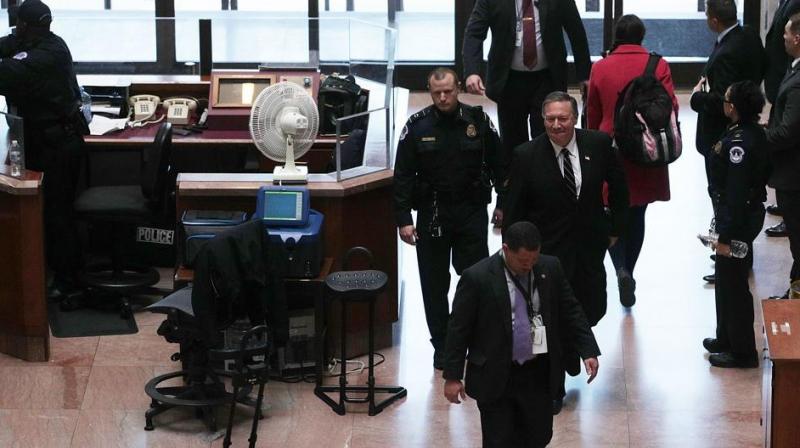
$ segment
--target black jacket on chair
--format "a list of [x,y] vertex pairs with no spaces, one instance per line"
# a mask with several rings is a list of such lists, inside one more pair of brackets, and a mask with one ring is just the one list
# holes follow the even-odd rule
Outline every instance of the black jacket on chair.
[[266,321],[278,346],[283,346],[288,340],[288,314],[284,286],[275,263],[271,262],[266,250],[268,246],[267,234],[260,220],[252,220],[219,234],[205,245],[198,255],[195,264],[194,285],[192,293],[192,306],[196,319],[208,335],[215,335],[221,319],[228,319],[231,312],[235,316],[248,316],[254,325]]
[[726,34],[710,56],[703,72],[708,81],[709,91],[693,93],[690,102],[691,108],[698,113],[696,140],[696,148],[704,157],[719,140],[730,121],[723,113],[723,101],[725,92],[731,84],[739,81],[748,80],[760,85],[765,68],[766,58],[760,37],[748,27],[737,26]]
[[[488,58],[488,68],[485,80],[486,95],[496,103],[503,92],[511,66],[515,42],[516,18],[516,7],[515,0],[477,0],[465,30],[463,45],[463,58],[465,78],[473,74],[480,74],[480,64],[482,60],[483,42],[490,28],[492,32],[492,40]],[[540,17],[541,34],[549,71],[557,90],[567,91],[567,53],[563,34],[566,30],[572,47],[578,80],[585,80],[589,78],[591,64],[586,33],[574,0],[538,0],[536,3]]]
[[767,132],[767,143],[766,148],[769,154],[772,170],[768,185],[778,190],[800,190],[800,63],[797,67],[793,68],[786,76],[780,86]]
[[[512,360],[513,343],[510,300],[502,257],[499,252],[482,260],[463,272],[456,291],[447,335],[445,367],[443,374],[444,379],[461,379],[464,375],[464,364],[465,354],[467,360],[465,385],[466,393],[479,402],[490,402],[498,398],[506,388]],[[556,391],[560,388],[561,356],[565,344],[571,345],[583,359],[600,356],[600,351],[580,305],[574,296],[557,258],[542,254],[533,270],[541,305],[540,311],[546,328],[548,355],[550,363],[550,391]]]

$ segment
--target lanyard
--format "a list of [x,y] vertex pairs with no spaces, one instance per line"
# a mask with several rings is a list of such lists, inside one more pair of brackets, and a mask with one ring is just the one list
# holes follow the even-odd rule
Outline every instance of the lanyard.
[[525,300],[526,302],[529,320],[533,325],[534,316],[538,314],[537,310],[533,309],[532,295],[536,289],[536,284],[532,282],[532,276],[530,272],[528,274],[528,278],[527,282],[530,287],[531,285],[530,291],[524,288],[515,275],[505,266],[506,271],[512,280],[515,286],[519,291]]

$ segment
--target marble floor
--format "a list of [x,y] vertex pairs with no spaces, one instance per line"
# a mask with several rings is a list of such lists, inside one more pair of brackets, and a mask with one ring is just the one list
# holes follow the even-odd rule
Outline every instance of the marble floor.
[[[688,144],[683,157],[671,166],[672,201],[652,205],[648,210],[646,242],[636,271],[638,303],[628,311],[619,304],[615,286],[609,287],[609,310],[595,330],[602,352],[598,379],[588,386],[583,375],[568,380],[564,410],[555,419],[552,447],[761,447],[761,369],[729,370],[710,367],[700,341],[714,333],[714,290],[700,278],[713,270],[707,251],[694,237],[707,229],[711,211],[704,190],[705,179],[701,160],[692,147],[695,119],[683,94],[681,119]],[[52,359],[46,363],[28,363],[0,354],[0,447],[126,447],[222,447],[221,433],[210,433],[187,412],[169,412],[156,419],[156,431],[144,432],[144,412],[150,403],[143,391],[144,383],[155,375],[177,369],[169,359],[176,347],[155,334],[162,317],[141,312],[135,314],[140,330],[136,335],[63,339],[52,338]],[[376,368],[379,382],[400,384],[408,388],[408,397],[371,418],[362,405],[350,405],[346,416],[338,416],[313,395],[312,384],[268,383],[264,418],[259,425],[259,447],[480,447],[480,422],[474,400],[451,406],[442,396],[442,378],[431,366],[432,353],[425,324],[414,250],[406,246],[401,253],[402,298],[393,347],[382,351],[388,360]],[[785,290],[790,260],[787,240],[761,237],[755,243],[755,265],[751,283],[756,309],[755,331],[761,335],[762,319],[758,299]],[[247,446],[250,413],[241,408],[236,420],[233,446]],[[426,95],[414,94],[410,112],[426,103]],[[490,251],[500,248],[499,235],[491,231]],[[777,223],[776,217],[768,217],[765,226]],[[607,259],[609,279],[613,271]]]

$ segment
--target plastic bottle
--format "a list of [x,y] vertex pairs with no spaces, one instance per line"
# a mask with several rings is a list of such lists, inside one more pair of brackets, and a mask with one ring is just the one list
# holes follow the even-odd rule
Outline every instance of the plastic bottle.
[[[743,258],[747,256],[748,252],[748,245],[741,241],[735,240],[731,240],[730,244],[731,250],[731,256],[735,258]],[[709,235],[703,235],[699,234],[698,237],[703,244],[708,247],[712,248],[716,247],[718,240],[718,234],[714,233],[710,233]]]
[[22,172],[24,163],[23,160],[23,156],[21,148],[17,140],[12,140],[11,143],[8,154],[11,172],[11,176],[18,178],[22,176]]

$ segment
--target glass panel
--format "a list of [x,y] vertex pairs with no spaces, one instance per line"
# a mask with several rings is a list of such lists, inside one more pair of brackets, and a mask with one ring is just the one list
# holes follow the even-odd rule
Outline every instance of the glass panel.
[[237,7],[239,11],[261,11],[284,12],[308,12],[308,1],[302,1],[270,0],[238,0]]
[[[51,27],[52,31],[63,38],[69,47],[75,62],[152,62],[156,60],[156,20],[151,16],[143,15],[141,11],[104,11],[88,14],[84,11],[66,11],[54,17]],[[153,7],[154,3],[148,2]]]
[[[705,60],[713,48],[716,35],[708,29],[704,9],[704,2],[696,0],[672,0],[668,2],[656,2],[649,0],[624,0],[624,13],[629,14],[635,14],[644,20],[647,31],[644,44],[649,50],[654,51],[675,61]],[[741,23],[743,15],[743,1],[737,1],[738,15]]]
[[398,31],[397,61],[432,61],[453,62],[455,55],[454,37],[455,33],[455,19],[454,2],[450,0],[403,0],[403,11],[396,12],[396,27]]
[[344,117],[338,120],[341,124],[341,128],[349,130],[336,135],[337,144],[333,167],[339,181],[361,176],[389,166],[387,163],[390,135],[386,125],[387,118],[390,114],[390,108],[377,108],[356,116]]
[[[55,12],[63,10],[104,10],[104,0],[49,0],[45,3]],[[56,18],[54,12],[54,19]]]

